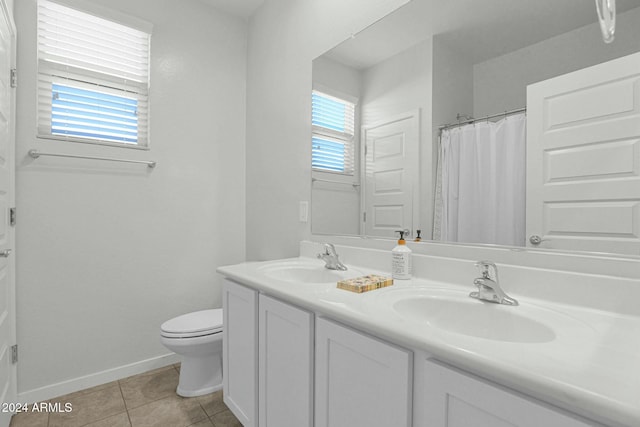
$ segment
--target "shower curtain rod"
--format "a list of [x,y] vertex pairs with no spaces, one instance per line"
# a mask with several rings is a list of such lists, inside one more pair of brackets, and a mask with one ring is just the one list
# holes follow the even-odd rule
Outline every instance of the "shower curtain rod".
[[487,120],[489,120],[493,118],[504,117],[515,114],[526,112],[526,106],[525,108],[521,108],[513,110],[486,116],[479,118],[474,118],[462,121],[456,123],[443,125],[438,128],[440,133],[444,130],[453,128],[467,124]]

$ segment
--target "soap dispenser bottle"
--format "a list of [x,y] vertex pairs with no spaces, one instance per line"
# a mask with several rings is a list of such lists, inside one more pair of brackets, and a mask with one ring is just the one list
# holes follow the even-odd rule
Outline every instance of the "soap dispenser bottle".
[[404,231],[397,231],[400,235],[397,246],[392,251],[392,277],[395,279],[410,279],[411,275],[411,249],[408,248],[404,239]]

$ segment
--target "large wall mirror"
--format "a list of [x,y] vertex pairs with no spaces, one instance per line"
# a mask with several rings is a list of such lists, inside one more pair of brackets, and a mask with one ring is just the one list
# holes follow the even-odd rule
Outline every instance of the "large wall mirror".
[[614,41],[606,40],[593,0],[543,0],[523,2],[456,0],[438,4],[430,0],[414,0],[313,61],[311,233],[393,238],[396,230],[407,230],[412,241],[420,229],[422,240],[610,253],[626,256],[640,256],[640,58],[640,10],[638,1],[617,0]]

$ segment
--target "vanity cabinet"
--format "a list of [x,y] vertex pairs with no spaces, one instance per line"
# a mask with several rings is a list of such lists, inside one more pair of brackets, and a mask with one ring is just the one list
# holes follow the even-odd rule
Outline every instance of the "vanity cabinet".
[[323,318],[316,319],[312,313],[226,279],[223,286],[224,331],[223,368],[224,401],[245,427],[378,427],[411,427],[413,358],[412,352]]
[[596,427],[601,425],[434,360],[419,350],[414,372],[414,352],[279,300],[229,280],[225,280],[223,287],[224,327],[223,362],[224,401],[244,427],[501,427]]
[[410,427],[412,423],[412,386],[413,364],[412,352],[364,334],[324,318],[318,318],[316,322],[316,353],[315,370],[316,374],[315,427],[355,427],[359,426],[376,427]]
[[224,331],[223,360],[223,377],[224,401],[244,427],[313,427],[313,400],[314,314],[264,295],[229,280],[225,280],[223,286]]
[[313,385],[314,353],[314,315],[308,312],[265,295],[261,294],[259,298],[259,356],[258,360],[259,384],[259,427],[313,427]]
[[257,337],[258,329],[257,325],[258,313],[258,292],[228,280],[224,280],[222,293],[223,299],[223,379],[224,401],[244,427],[257,427],[258,389],[258,341]]
[[540,427],[592,427],[601,425],[593,422],[588,423],[566,413],[503,388],[471,375],[442,365],[427,359],[425,368],[426,382],[426,393],[424,397],[426,421],[424,427]]

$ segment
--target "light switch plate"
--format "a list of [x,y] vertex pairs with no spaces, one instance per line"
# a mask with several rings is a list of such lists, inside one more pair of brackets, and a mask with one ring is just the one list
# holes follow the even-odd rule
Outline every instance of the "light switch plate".
[[304,223],[308,222],[309,210],[309,202],[307,201],[300,201],[299,204],[299,221],[303,223]]

